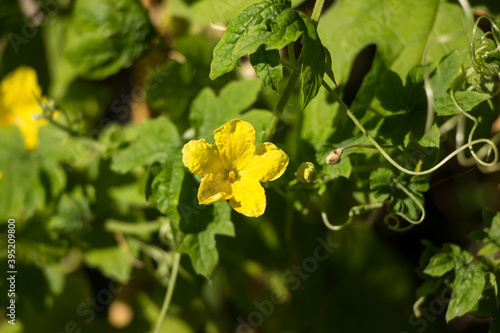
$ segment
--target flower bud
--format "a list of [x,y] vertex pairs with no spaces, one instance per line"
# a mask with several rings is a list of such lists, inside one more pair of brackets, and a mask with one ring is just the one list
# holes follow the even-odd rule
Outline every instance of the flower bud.
[[317,174],[316,169],[313,163],[309,162],[303,162],[298,168],[296,173],[295,174],[299,181],[303,183],[308,183],[313,182],[316,178]]
[[337,149],[332,151],[326,158],[326,163],[333,165],[338,164],[341,160],[341,155],[343,151],[342,147]]

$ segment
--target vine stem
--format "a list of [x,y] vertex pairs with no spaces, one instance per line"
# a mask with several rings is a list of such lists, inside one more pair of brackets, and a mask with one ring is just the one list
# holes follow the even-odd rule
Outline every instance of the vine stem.
[[316,22],[316,25],[319,21],[320,16],[322,12],[322,9],[324,4],[324,0],[316,0],[311,17],[311,21],[312,20]]
[[[293,89],[301,74],[294,68],[297,66],[293,47],[293,43],[289,45],[289,52],[292,68],[293,68],[291,76],[283,93],[279,100],[272,117],[265,129],[263,136],[264,137],[264,141],[268,141],[275,132],[277,126],[279,122],[280,118],[288,100],[293,92]],[[317,25],[324,5],[325,0],[316,0],[311,17],[311,18]]]
[[158,333],[164,318],[167,312],[172,298],[173,292],[175,288],[176,281],[179,269],[180,263],[181,254],[177,252],[174,255],[172,269],[168,285],[167,290],[160,313],[154,328],[153,333]]
[[324,224],[329,230],[336,231],[341,230],[350,225],[353,221],[355,216],[359,215],[365,211],[378,209],[383,207],[384,203],[382,202],[374,202],[376,203],[364,204],[360,205],[351,207],[348,214],[348,220],[342,224],[338,225],[334,225],[330,222],[327,214],[324,210],[320,213]]
[[279,100],[276,106],[272,117],[265,129],[263,137],[264,137],[264,141],[268,141],[275,132],[277,126],[284,109],[293,91],[293,89],[300,76],[300,74],[294,71],[291,75],[290,79],[288,81],[284,91]]
[[431,129],[434,122],[435,113],[434,108],[434,92],[431,84],[428,64],[426,61],[428,52],[432,46],[445,44],[465,34],[473,27],[474,23],[473,13],[468,0],[458,0],[466,17],[466,23],[463,28],[463,29],[457,32],[439,36],[427,43],[422,54],[421,63],[423,70],[424,87],[427,100],[427,112],[425,126],[425,133],[428,133]]
[[[429,174],[438,169],[456,155],[468,148],[474,145],[482,142],[487,143],[491,141],[487,139],[478,139],[470,142],[458,148],[433,167],[427,170],[418,172],[407,169],[403,167],[390,157],[387,153],[368,132],[358,120],[332,88],[331,88],[323,81],[323,86],[328,92],[339,104],[349,117],[361,131],[372,143],[383,156],[389,162],[396,168],[402,172],[410,175],[421,176]],[[494,161],[487,163],[483,162],[485,166],[493,166],[498,160],[498,150],[496,146],[492,146],[495,156]]]

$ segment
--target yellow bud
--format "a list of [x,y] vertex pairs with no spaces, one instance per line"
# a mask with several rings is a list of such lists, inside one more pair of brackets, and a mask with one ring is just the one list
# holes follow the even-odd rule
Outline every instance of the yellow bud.
[[303,162],[298,168],[296,173],[295,174],[299,181],[303,183],[308,183],[313,182],[316,178],[317,173],[314,164],[310,162]]
[[331,164],[329,165],[334,165],[339,163],[341,159],[341,155],[343,151],[342,147],[337,149],[332,151],[326,158],[326,163]]

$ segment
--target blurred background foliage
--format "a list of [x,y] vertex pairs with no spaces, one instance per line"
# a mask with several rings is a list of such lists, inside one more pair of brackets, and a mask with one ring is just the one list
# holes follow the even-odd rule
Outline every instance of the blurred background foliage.
[[[339,165],[327,165],[324,158],[333,148],[368,142],[322,90],[302,113],[298,87],[291,97],[273,141],[290,155],[290,165],[282,178],[266,186],[267,211],[256,220],[231,212],[226,202],[202,208],[195,199],[199,180],[184,171],[179,150],[189,138],[213,139],[213,130],[236,116],[253,124],[260,142],[279,95],[259,81],[246,57],[234,71],[213,81],[208,78],[214,48],[226,23],[255,1],[209,0],[21,0],[0,2],[0,79],[22,65],[34,67],[42,90],[69,118],[59,118],[64,128],[50,123],[40,129],[38,149],[26,152],[20,131],[15,127],[0,127],[0,208],[2,275],[7,266],[6,242],[7,218],[16,218],[16,326],[8,325],[2,306],[1,332],[148,332],[156,321],[169,278],[174,248],[183,253],[180,273],[169,313],[162,325],[161,332],[488,332],[489,319],[479,319],[468,314],[445,324],[445,309],[430,308],[430,297],[421,305],[429,314],[417,320],[413,315],[413,303],[422,295],[415,291],[425,281],[422,271],[428,262],[418,264],[427,240],[438,247],[451,242],[475,254],[478,245],[466,235],[483,227],[482,210],[500,211],[500,173],[481,173],[477,167],[464,167],[454,160],[425,180],[403,179],[425,204],[427,215],[425,222],[405,233],[392,232],[384,223],[384,214],[398,209],[418,217],[414,207],[387,187],[381,177],[396,177],[376,151],[353,149],[345,153]],[[414,166],[413,157],[426,166],[453,150],[453,134],[434,137],[422,145],[426,100],[418,69],[425,46],[437,36],[460,32],[448,42],[430,46],[426,60],[436,69],[446,55],[457,49],[456,67],[471,65],[467,56],[473,31],[464,31],[464,14],[457,1],[431,0],[415,1],[327,0],[317,32],[330,52],[339,93],[377,140],[399,147],[393,156]],[[390,205],[358,217],[350,227],[337,232],[327,231],[320,216],[324,211],[335,225],[346,221],[351,207],[394,196]],[[497,96],[473,109],[480,120],[478,136],[487,137],[499,130]],[[309,272],[296,273],[314,253],[319,241],[336,243],[333,252]],[[294,172],[303,161],[315,162],[320,178],[313,184],[293,184]],[[486,13],[494,20],[500,13],[497,1],[470,1],[477,14]],[[314,1],[291,1],[294,7],[310,16]],[[2,304],[7,304],[7,285],[2,277],[0,285]],[[196,221],[185,227],[185,215]],[[409,107],[412,112],[402,115],[398,110]],[[269,303],[276,294],[281,304]],[[437,82],[434,89],[449,89]],[[449,119],[443,114],[437,126]]]

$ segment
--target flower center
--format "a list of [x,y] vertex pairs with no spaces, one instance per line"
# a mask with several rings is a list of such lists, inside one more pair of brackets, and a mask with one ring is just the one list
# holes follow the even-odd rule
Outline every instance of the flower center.
[[228,175],[231,180],[233,180],[237,177],[236,176],[235,172],[231,170]]

